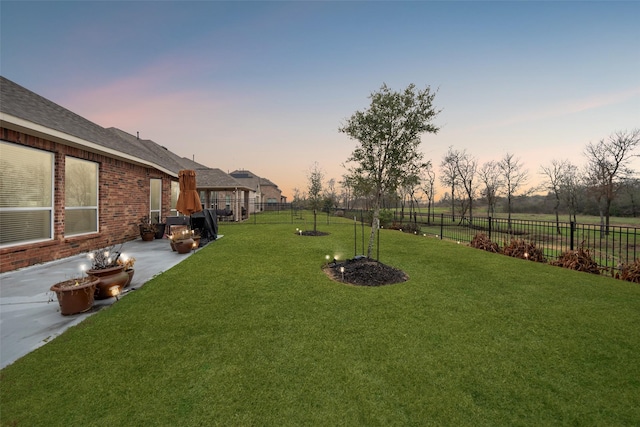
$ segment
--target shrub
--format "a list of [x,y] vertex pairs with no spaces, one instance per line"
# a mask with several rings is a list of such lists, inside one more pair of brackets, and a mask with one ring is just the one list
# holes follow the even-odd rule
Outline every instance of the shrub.
[[592,259],[588,249],[586,249],[582,246],[576,250],[564,251],[558,259],[550,262],[551,265],[572,269],[573,270],[586,272],[596,274],[600,274],[601,267],[600,269],[597,263]]
[[546,262],[546,260],[543,253],[540,249],[536,248],[535,244],[512,238],[509,244],[504,246],[503,253],[508,256],[539,262]]
[[484,233],[477,233],[471,241],[470,246],[474,248],[483,250],[494,253],[500,253],[500,249],[497,243],[491,241],[488,236]]
[[379,214],[380,224],[385,227],[387,227],[392,223],[394,215],[393,211],[385,209],[382,209]]
[[405,223],[401,224],[401,230],[408,233],[419,234],[421,230],[420,225],[416,223],[410,222]]
[[635,260],[631,265],[623,264],[619,272],[615,274],[615,278],[636,283],[640,283],[640,260]]

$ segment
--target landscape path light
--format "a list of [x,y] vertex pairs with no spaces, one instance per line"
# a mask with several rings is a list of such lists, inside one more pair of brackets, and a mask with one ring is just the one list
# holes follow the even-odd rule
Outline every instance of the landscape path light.
[[343,265],[342,267],[341,265],[340,270],[342,276],[342,280],[344,283],[344,275],[345,269]]

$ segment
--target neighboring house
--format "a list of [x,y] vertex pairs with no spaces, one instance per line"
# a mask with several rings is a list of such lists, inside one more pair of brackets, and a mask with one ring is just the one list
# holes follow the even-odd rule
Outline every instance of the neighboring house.
[[269,180],[265,178],[260,178],[260,189],[262,194],[263,206],[264,210],[278,209],[277,205],[286,203],[286,196],[283,196],[281,191],[276,184]]
[[252,190],[249,196],[252,203],[250,209],[250,213],[259,212],[266,209],[269,209],[269,205],[273,207],[280,203],[286,202],[286,197],[283,198],[281,191],[274,183],[265,178],[260,177],[248,170],[236,170],[228,174],[232,177]]
[[[245,186],[250,189],[249,196],[250,205],[249,212],[252,213],[259,212],[259,207],[261,203],[260,181],[260,177],[247,170],[236,170],[228,174],[232,177]],[[224,197],[229,197],[229,195],[225,193]]]
[[[81,253],[139,238],[138,224],[141,217],[148,216],[158,221],[176,214],[175,207],[179,191],[178,171],[192,167],[194,163],[149,140],[144,140],[114,128],[104,128],[0,76],[0,273]],[[197,181],[204,180],[207,189],[220,189],[236,191],[235,205],[241,210],[241,201],[248,201],[248,189],[240,183],[220,175],[220,170],[199,165]],[[230,185],[215,186],[216,176]]]
[[240,221],[249,217],[250,207],[250,198],[253,190],[237,180],[230,175],[217,168],[210,168],[185,158],[183,158],[183,162],[188,169],[193,169],[196,173],[197,189],[203,208],[213,209],[228,212],[228,216],[222,214],[222,218],[227,220]]

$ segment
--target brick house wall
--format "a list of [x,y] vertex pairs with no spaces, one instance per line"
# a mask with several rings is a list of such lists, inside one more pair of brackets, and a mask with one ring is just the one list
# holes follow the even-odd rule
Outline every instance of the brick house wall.
[[281,199],[281,191],[275,186],[262,184],[261,188],[263,203],[267,203],[269,199],[274,199],[275,203],[279,204]]
[[261,187],[263,204],[262,209],[267,210],[277,210],[281,209],[282,196],[281,192],[277,186],[273,185],[262,184]]
[[[140,218],[149,215],[150,179],[157,178],[162,179],[162,219],[170,215],[171,180],[178,181],[173,177],[156,169],[139,165],[5,128],[0,128],[0,137],[6,141],[51,152],[55,155],[54,178],[54,199],[53,240],[0,248],[0,272],[6,272],[31,265],[54,260],[139,238],[138,222]],[[80,236],[64,237],[64,203],[65,155],[98,163],[99,176],[98,180],[99,220],[98,232]]]

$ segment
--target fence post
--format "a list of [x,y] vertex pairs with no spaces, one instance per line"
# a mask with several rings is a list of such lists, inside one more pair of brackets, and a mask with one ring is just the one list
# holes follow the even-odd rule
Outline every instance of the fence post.
[[488,236],[489,240],[491,240],[492,232],[492,217],[490,216],[488,216]]
[[574,251],[574,232],[576,227],[574,226],[576,225],[572,220],[570,223],[570,250]]
[[362,241],[362,246],[363,252],[362,251],[363,256],[365,254],[364,245],[364,225],[363,210],[361,210],[361,219]]
[[380,241],[380,228],[378,228],[377,231],[377,248],[376,261],[380,262],[379,261],[379,257]]
[[354,259],[357,255],[357,218],[354,214]]
[[440,218],[440,238],[442,241],[443,237],[443,227],[444,215],[445,214],[441,213]]

